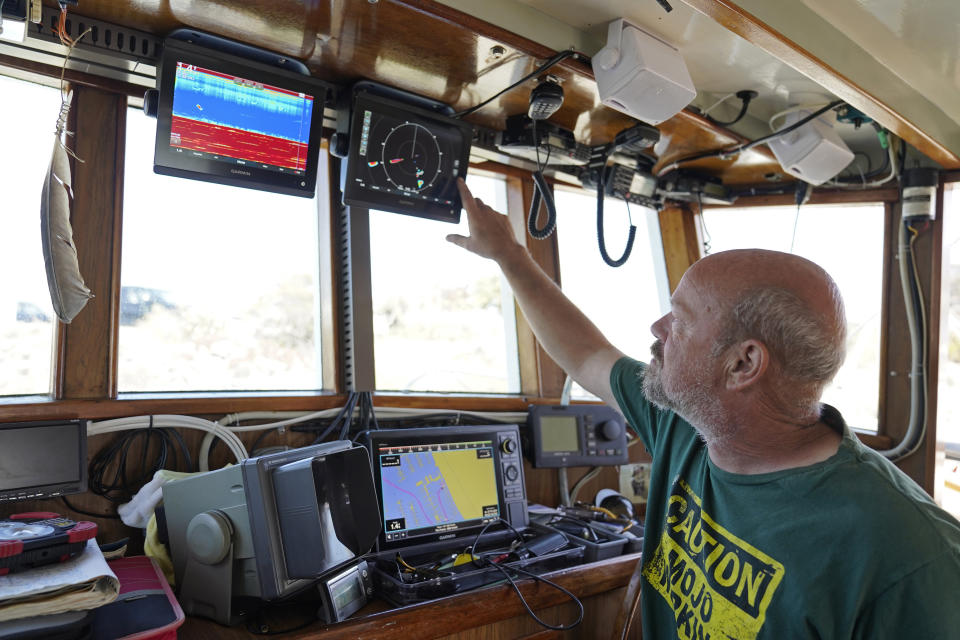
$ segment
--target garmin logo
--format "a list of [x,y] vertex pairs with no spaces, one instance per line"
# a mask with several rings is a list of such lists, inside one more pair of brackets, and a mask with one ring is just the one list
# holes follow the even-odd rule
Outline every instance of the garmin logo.
[[236,169],[231,168],[230,171],[231,173],[243,175],[248,176],[252,176],[251,172],[242,170]]
[[443,540],[455,537],[455,534],[451,533],[452,534],[448,534],[440,536],[439,536],[438,540]]

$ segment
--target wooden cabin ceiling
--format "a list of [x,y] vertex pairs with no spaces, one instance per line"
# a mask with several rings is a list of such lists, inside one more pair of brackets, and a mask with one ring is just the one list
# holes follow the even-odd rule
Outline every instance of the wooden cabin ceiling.
[[[760,94],[737,131],[752,138],[768,132],[767,119],[774,113],[793,104],[839,97],[880,121],[946,167],[960,168],[960,39],[956,30],[960,21],[960,3],[955,0],[808,0],[786,2],[763,0],[672,0],[669,14],[653,0],[437,0],[557,49],[573,45],[592,55],[606,43],[605,24],[618,17],[627,18],[676,46],[682,52],[699,95],[693,104],[703,109],[724,95],[742,89],[754,89]],[[855,150],[871,142],[869,133],[841,126],[841,135]],[[729,118],[729,111],[717,111],[717,117]]]
[[[769,133],[768,119],[774,113],[796,102],[822,102],[842,93],[828,90],[809,78],[810,70],[768,52],[770,48],[749,42],[714,5],[730,10],[729,4],[720,0],[670,0],[674,10],[668,13],[653,0],[303,0],[82,0],[70,12],[164,36],[177,27],[185,26],[231,38],[304,60],[316,76],[343,84],[370,79],[442,100],[459,110],[474,105],[525,75],[557,50],[571,47],[591,56],[606,43],[606,23],[623,15],[678,47],[686,61],[698,93],[692,107],[658,126],[664,139],[657,149],[662,164],[699,151],[719,148]],[[629,117],[601,105],[589,65],[567,60],[550,71],[561,79],[567,99],[552,121],[574,132],[577,140],[586,144],[608,143],[616,133],[634,123]],[[763,145],[731,160],[710,159],[690,165],[721,177],[728,184],[756,183],[781,169]],[[730,130],[713,125],[694,112],[739,89],[753,89],[759,93],[746,118]],[[474,123],[501,130],[508,115],[525,112],[533,80],[468,117]],[[844,125],[840,132],[854,150],[877,152],[872,130]],[[723,104],[712,114],[725,119],[736,113],[736,104]],[[937,57],[945,73],[958,62]],[[845,5],[860,5],[853,0],[830,0]],[[937,139],[948,149],[949,135]],[[821,0],[806,0],[804,5],[819,5]],[[955,0],[933,0],[945,6]]]

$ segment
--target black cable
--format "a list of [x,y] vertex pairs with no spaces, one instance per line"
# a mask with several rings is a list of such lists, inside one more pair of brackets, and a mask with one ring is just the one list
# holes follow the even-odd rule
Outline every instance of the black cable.
[[668,166],[672,168],[676,166],[697,160],[716,157],[725,157],[745,151],[795,130],[813,120],[828,111],[844,103],[841,99],[832,102],[795,123],[763,137],[733,147],[717,150],[698,153],[672,161]]
[[[541,171],[532,173],[535,187],[528,214],[527,228],[530,235],[535,239],[540,240],[548,238],[556,228],[556,207],[551,188]],[[547,209],[547,218],[543,227],[537,228],[537,219],[542,203]]]
[[[148,428],[127,431],[97,453],[89,463],[88,476],[88,485],[91,492],[117,504],[128,501],[142,486],[151,480],[156,472],[167,467],[168,453],[173,452],[174,463],[172,467],[176,468],[176,445],[178,441],[170,433],[171,429],[159,428]],[[128,459],[134,445],[139,440],[143,440],[140,461],[133,464],[138,468],[139,474],[127,469]],[[153,439],[157,440],[158,450],[151,464],[148,460],[149,451]],[[110,467],[115,467],[112,478],[107,478]],[[182,451],[186,457],[185,447]]]
[[380,428],[400,429],[405,428],[415,428],[429,426],[450,426],[504,424],[514,424],[510,422],[506,422],[481,416],[476,416],[468,412],[443,412],[439,413],[432,413],[406,417],[384,418],[378,420]]
[[500,96],[505,93],[552,67],[561,61],[572,56],[578,56],[577,52],[570,50],[565,50],[556,54],[539,67],[521,78],[509,86],[479,104],[459,112],[455,113],[453,117],[458,118],[468,115],[480,109]]
[[84,510],[75,506],[68,500],[66,496],[61,496],[61,500],[66,507],[71,511],[87,516],[96,518],[107,519],[120,520],[120,515],[108,513],[106,514],[96,513]]
[[907,143],[901,140],[900,147],[898,151],[898,163],[899,171],[898,180],[902,185],[903,181],[903,173],[906,169],[907,149]]
[[475,549],[482,536],[490,526],[497,524],[502,524],[511,530],[522,548],[529,554],[530,552],[526,546],[522,536],[511,524],[502,518],[497,518],[489,522],[481,528],[470,547],[470,552],[471,560],[475,566],[483,566],[482,564],[478,564],[476,558]]
[[[142,486],[152,480],[157,471],[166,468],[178,468],[178,452],[187,471],[193,470],[193,462],[182,435],[174,429],[152,427],[126,431],[98,452],[91,460],[88,466],[88,488],[90,492],[103,498],[114,504],[128,502]],[[119,519],[119,515],[90,512],[76,507],[63,495],[60,499],[69,510],[88,516],[100,518]],[[142,447],[138,461],[132,461],[132,449],[139,441]],[[155,443],[155,454],[151,461],[150,450]],[[128,461],[138,472],[128,470]],[[112,467],[113,471],[111,478],[109,472]],[[168,459],[173,463],[168,466]]]
[[698,210],[698,217],[700,221],[701,232],[704,255],[709,255],[711,248],[711,243],[712,237],[709,233],[706,226],[704,212],[702,204],[702,194],[698,190],[697,194]]
[[272,433],[280,431],[283,428],[281,427],[276,428],[263,430],[258,436],[255,440],[253,444],[250,448],[251,455],[253,455],[260,447],[264,439]]
[[744,91],[737,93],[736,97],[740,98],[741,102],[741,108],[737,116],[733,120],[727,121],[720,121],[708,115],[704,116],[713,123],[720,126],[730,126],[736,124],[745,116],[751,101],[756,96],[755,92]]
[[837,100],[830,103],[793,124],[755,140],[739,146],[736,150],[737,152],[747,150],[764,143],[772,139],[782,136],[799,128],[830,110],[844,104],[844,100]]
[[831,181],[832,183],[849,184],[856,185],[871,180],[880,176],[888,174],[890,167],[890,158],[891,154],[888,148],[883,145],[882,138],[886,137],[887,141],[887,145],[892,144],[889,138],[889,132],[874,123],[876,129],[878,134],[878,139],[881,140],[881,147],[883,158],[883,163],[878,169],[871,169],[872,164],[869,155],[859,151],[855,152],[855,155],[860,154],[867,157],[868,167],[868,173],[857,175],[838,176]]
[[[539,142],[536,126],[537,120],[532,118],[532,130],[537,166],[537,171],[533,173],[534,185],[534,191],[528,212],[527,227],[532,238],[540,240],[549,237],[555,229],[556,223],[556,207],[552,191],[543,174],[544,165],[548,165],[552,147],[548,148],[546,162],[541,165]],[[541,203],[545,205],[547,210],[547,220],[542,228],[536,227],[536,221],[541,207]]]
[[[515,567],[507,567],[512,571],[523,574],[534,579],[542,582],[559,590],[570,597],[579,606],[579,614],[577,620],[569,625],[551,625],[545,622],[534,613],[523,596],[515,582],[504,567],[490,560],[488,556],[481,556],[479,563],[475,552],[476,546],[482,536],[491,525],[498,524],[503,524],[511,530],[522,548],[530,555],[522,535],[508,522],[499,518],[486,524],[479,532],[470,548],[471,560],[475,566],[482,567],[491,566],[501,572],[514,590],[530,616],[540,625],[553,630],[568,630],[577,626],[583,620],[584,610],[582,602],[571,592],[561,586],[531,572]],[[494,551],[489,554],[499,554],[501,551]]]
[[[353,414],[360,394],[356,392],[351,392],[345,405],[338,418],[342,417],[342,425],[338,437],[341,440],[346,439],[353,421]],[[335,421],[318,439],[318,441],[322,440],[325,435],[332,430],[336,423]]]
[[618,260],[613,260],[607,252],[605,244],[604,229],[604,210],[605,188],[605,177],[607,156],[605,153],[602,163],[599,168],[599,174],[597,186],[597,230],[599,250],[602,258],[607,265],[614,268],[622,266],[627,260],[631,254],[636,233],[636,226],[630,223],[628,238],[623,255]]
[[[546,628],[560,631],[573,629],[582,622],[584,615],[584,607],[582,602],[571,592],[565,588],[551,581],[536,574],[517,567],[510,567],[506,568],[487,560],[486,566],[492,566],[502,573],[520,599],[521,602],[528,613],[537,623]],[[568,625],[550,625],[535,614],[520,591],[513,578],[509,575],[508,570],[522,574],[555,588],[571,598],[578,607],[578,617],[574,622]]]

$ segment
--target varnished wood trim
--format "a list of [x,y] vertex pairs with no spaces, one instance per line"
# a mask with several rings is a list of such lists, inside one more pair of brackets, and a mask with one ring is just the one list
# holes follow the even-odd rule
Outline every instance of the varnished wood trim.
[[894,202],[885,202],[884,207],[883,269],[880,319],[880,365],[878,375],[878,435],[887,438],[889,444],[885,446],[869,445],[879,449],[890,449],[893,445],[893,440],[887,429],[888,420],[885,414],[885,409],[888,405],[887,396],[889,392],[890,348],[891,280],[897,277],[897,255],[896,216]]
[[944,184],[956,182],[960,182],[960,170],[952,170],[941,173],[940,178],[941,184]]
[[630,637],[631,629],[640,629],[642,621],[639,617],[641,597],[641,586],[644,581],[642,574],[643,563],[638,561],[632,574],[623,599],[614,622],[614,630],[621,630],[614,640],[624,640]]
[[[531,328],[518,305],[514,300],[515,312],[515,322],[518,352],[520,379],[520,386],[522,393],[530,395],[539,395],[538,344]],[[525,207],[527,202],[525,194],[527,190],[524,185],[529,182],[529,176],[509,175],[507,181],[508,216],[515,235],[526,234],[525,226],[522,221],[524,217]]]
[[[464,28],[477,34],[494,40],[533,58],[546,59],[558,52],[539,43],[487,22],[451,7],[431,0],[393,0],[394,3],[402,5],[451,25]],[[556,65],[592,79],[593,73],[590,65],[568,57]]]
[[[104,399],[46,401],[42,400],[30,401],[11,397],[0,403],[0,422],[80,418],[99,419],[154,414],[202,415],[251,411],[315,411],[344,406],[346,395],[318,392],[283,395],[271,394],[223,394],[219,395],[179,394],[131,394],[115,399]],[[378,393],[374,394],[374,406],[487,412],[525,412],[530,404],[559,404],[560,395],[540,396],[536,394],[512,395],[480,395],[422,394],[418,395]]]
[[[530,254],[544,272],[557,284],[561,285],[559,258],[556,231],[546,239],[538,240],[530,236],[527,230],[527,215],[534,192],[533,180],[527,179],[522,182],[523,205],[520,211],[511,210],[510,215],[514,231],[522,237]],[[538,379],[538,396],[560,396],[565,381],[566,373],[550,357],[541,344],[536,341],[536,367]]]
[[[826,191],[814,190],[807,204],[848,204],[882,202],[894,202],[899,200],[899,190],[894,188],[886,189],[856,190],[840,190]],[[796,202],[792,193],[783,195],[740,196],[732,205],[704,205],[704,209],[719,210],[733,206],[737,208],[744,207],[795,206]]]
[[673,206],[667,206],[659,212],[659,218],[662,242],[669,285],[671,293],[676,289],[683,274],[689,267],[702,256],[702,241],[697,223],[699,214],[692,211],[689,207]]
[[936,202],[936,216],[929,231],[930,241],[928,268],[929,272],[929,287],[923,292],[927,308],[927,373],[926,377],[927,389],[926,407],[927,429],[924,441],[924,468],[921,486],[933,497],[935,481],[938,404],[940,340],[941,336],[941,306],[944,215],[943,207],[944,197],[944,189],[942,185],[937,189]]
[[893,441],[889,436],[879,435],[855,431],[854,434],[862,443],[871,448],[879,450],[887,450],[893,447]]
[[[67,69],[64,75],[64,80],[72,85],[76,85],[100,89],[107,92],[116,93],[138,98],[143,98],[146,89],[142,86],[74,70]],[[46,64],[16,57],[5,54],[0,54],[0,66],[3,66],[59,80],[62,70],[59,66]]]
[[[419,605],[411,606],[306,632],[299,636],[304,639],[345,640],[367,637],[383,640],[418,638],[434,638],[526,614],[526,610],[510,585],[500,585]],[[550,580],[583,598],[617,589],[627,583],[639,559],[639,554],[630,554],[545,575]],[[569,597],[556,589],[532,580],[518,580],[518,588],[530,607],[536,610],[569,602]]]
[[127,101],[124,95],[87,87],[77,87],[75,91],[76,125],[76,154],[84,162],[74,162],[73,178],[74,196],[71,213],[80,271],[94,296],[63,333],[62,370],[63,397],[75,399],[104,398],[115,396],[117,348],[121,212],[122,182],[123,154]]
[[764,50],[795,69],[814,79],[826,89],[856,108],[883,122],[889,129],[929,157],[949,169],[960,169],[960,158],[940,143],[853,81],[751,14],[747,12],[729,0],[682,0],[696,10],[713,19],[732,32]]
[[[434,0],[394,0],[394,2],[454,26],[463,28],[500,43],[535,59],[546,59],[555,54],[555,50],[496,25],[485,21]],[[670,119],[678,119],[714,135],[720,140],[727,139],[720,147],[749,142],[749,139],[725,127],[719,125],[688,109],[684,109]],[[581,76],[594,80],[592,66],[587,62],[568,58],[557,65]],[[767,146],[754,147],[751,151],[774,161],[775,157]]]
[[119,333],[119,314],[121,299],[121,270],[123,214],[125,174],[126,128],[128,110],[126,98],[114,93],[117,110],[115,147],[113,155],[114,159],[114,180],[113,213],[110,226],[106,233],[110,239],[110,310],[108,314],[109,325],[108,330],[108,397],[113,398],[118,397]]

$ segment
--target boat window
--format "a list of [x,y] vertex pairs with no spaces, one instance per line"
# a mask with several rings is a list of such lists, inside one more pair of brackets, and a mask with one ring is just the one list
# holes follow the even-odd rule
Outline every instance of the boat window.
[[322,388],[319,317],[318,201],[153,174],[152,167],[156,121],[145,116],[142,111],[130,109],[127,120],[119,324],[118,390],[122,392],[241,390],[245,391],[314,390]]
[[704,212],[702,230],[706,247],[710,253],[739,248],[759,248],[791,252],[815,262],[827,271],[838,284],[845,303],[848,325],[847,353],[845,362],[835,379],[824,391],[823,401],[838,408],[852,428],[876,432],[878,427],[880,349],[885,210],[882,204],[840,204],[773,207],[710,208]]
[[[649,327],[667,310],[669,294],[656,211],[631,204],[629,211],[623,201],[610,198],[604,204],[605,246],[610,257],[615,260],[623,255],[631,223],[636,226],[636,234],[631,254],[624,265],[613,269],[604,262],[598,247],[595,193],[559,188],[554,192],[557,211],[557,237],[562,290],[591,320],[612,343],[627,355],[643,360],[648,359],[650,346],[654,339]],[[596,399],[575,383],[570,396],[579,399]]]
[[[458,225],[370,210],[371,289],[372,293],[376,389],[383,391],[498,393],[519,393],[520,385],[513,295],[495,262],[476,256],[444,240],[449,233],[469,235],[465,214]],[[506,183],[504,177],[471,172],[466,181],[474,194],[499,211],[506,211]]]
[[960,218],[960,183],[947,184],[944,192],[943,221],[943,263],[941,301],[941,330],[938,381],[937,432],[938,461],[941,448],[945,454],[943,461],[937,464],[936,491],[943,507],[956,516],[960,516]]
[[0,396],[45,395],[50,394],[52,350],[55,338],[55,325],[41,246],[40,221],[40,199],[42,184],[48,168],[54,143],[54,130],[61,103],[60,92],[56,89],[0,75],[0,122],[4,123],[3,148],[0,158],[3,221],[0,230],[0,271],[3,283],[0,287]]

